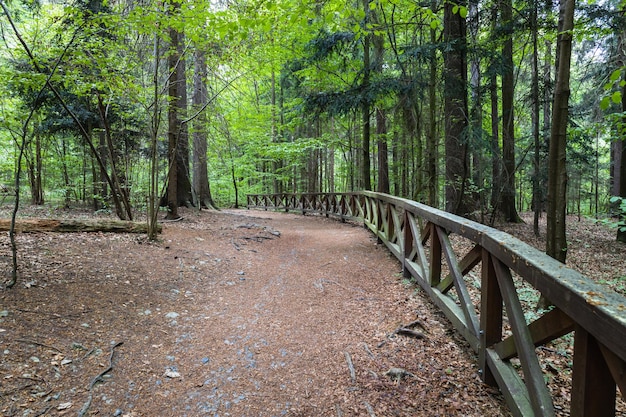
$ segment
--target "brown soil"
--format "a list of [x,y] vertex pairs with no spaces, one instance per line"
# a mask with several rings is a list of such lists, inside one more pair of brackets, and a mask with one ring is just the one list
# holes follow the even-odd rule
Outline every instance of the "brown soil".
[[[148,242],[143,235],[87,233],[42,233],[17,235],[20,249],[20,281],[14,289],[0,291],[0,413],[5,416],[73,415],[133,416],[509,416],[500,394],[480,382],[474,355],[425,297],[402,279],[398,262],[361,226],[318,217],[256,211],[184,212],[184,221],[166,224],[159,243]],[[8,271],[10,249],[6,235],[0,237],[0,259]],[[422,338],[393,334],[398,327],[416,321],[414,329]],[[392,368],[403,368],[408,374],[396,380],[386,373]]]

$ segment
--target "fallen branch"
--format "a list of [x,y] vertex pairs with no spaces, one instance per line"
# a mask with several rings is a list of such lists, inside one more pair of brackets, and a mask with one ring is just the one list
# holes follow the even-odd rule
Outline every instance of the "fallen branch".
[[351,357],[349,353],[348,352],[344,352],[345,357],[348,365],[352,382],[355,382],[356,380],[356,376],[355,371]]
[[78,417],[84,417],[88,411],[92,402],[93,398],[93,394],[92,389],[98,382],[102,380],[102,377],[113,369],[113,359],[115,348],[123,344],[123,342],[119,342],[112,346],[111,351],[109,358],[109,366],[103,371],[95,377],[92,380],[88,388],[89,394],[88,398],[83,407],[79,410]]
[[401,327],[397,329],[392,333],[404,336],[412,337],[417,339],[421,339],[425,337],[424,334],[414,330],[405,327]]
[[[21,219],[16,221],[15,227],[15,231],[24,233],[35,232],[106,232],[129,233],[147,233],[148,228],[146,223],[117,220],[103,219],[97,219],[91,220],[85,219],[81,220],[73,219]],[[8,231],[10,227],[10,220],[4,219],[0,219],[0,231]],[[161,232],[161,226],[157,226],[157,232]]]
[[60,353],[63,353],[60,349],[53,346],[49,345],[43,343],[28,339],[16,339],[16,342],[32,344],[33,345],[44,347],[54,350]]
[[365,350],[372,359],[375,359],[375,356],[367,344],[368,343],[363,343],[364,348]]
[[373,409],[371,405],[366,401],[363,402],[363,403],[367,411],[370,416],[371,417],[375,417],[375,414]]
[[409,328],[410,329],[415,327],[419,327],[425,331],[427,331],[426,327],[424,326],[420,320],[416,320],[412,322],[411,322],[404,326],[401,327]]

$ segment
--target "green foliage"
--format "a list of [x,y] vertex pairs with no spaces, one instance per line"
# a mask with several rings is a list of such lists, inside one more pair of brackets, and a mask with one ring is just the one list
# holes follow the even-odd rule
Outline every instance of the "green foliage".
[[626,78],[622,74],[626,71],[626,67],[622,67],[613,71],[610,76],[608,82],[604,85],[604,89],[607,94],[601,99],[600,106],[603,111],[606,111],[613,104],[621,105],[622,99],[622,95],[621,91],[626,85]]
[[621,197],[617,196],[612,196],[610,199],[610,203],[615,204],[618,212],[619,220],[615,226],[622,232],[626,232],[626,198]]

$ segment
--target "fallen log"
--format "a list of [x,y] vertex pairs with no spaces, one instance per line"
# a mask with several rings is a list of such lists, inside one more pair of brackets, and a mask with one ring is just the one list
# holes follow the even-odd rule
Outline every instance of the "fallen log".
[[[147,224],[142,222],[138,222],[104,219],[17,219],[15,227],[15,231],[24,233],[41,232],[103,232],[126,233],[147,233]],[[11,223],[9,219],[0,219],[0,231],[8,231]],[[159,224],[156,231],[161,232],[161,227]]]

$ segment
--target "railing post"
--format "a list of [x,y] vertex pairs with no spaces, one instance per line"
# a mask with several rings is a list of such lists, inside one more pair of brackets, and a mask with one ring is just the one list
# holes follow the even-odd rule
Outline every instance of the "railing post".
[[572,379],[571,410],[570,416],[575,417],[596,417],[615,416],[616,384],[605,360],[597,340],[579,325],[575,331],[573,368]]
[[430,253],[430,275],[429,280],[430,286],[434,286],[438,285],[441,279],[442,261],[442,248],[441,243],[438,236],[437,229],[438,226],[432,223],[431,222],[430,239],[431,244]]
[[405,210],[403,215],[404,219],[404,223],[402,253],[402,263],[403,277],[411,279],[411,274],[407,267],[406,268],[407,260],[410,258],[413,251],[414,240],[411,228],[409,216],[409,211]]
[[479,351],[479,370],[482,379],[487,385],[496,386],[497,382],[491,369],[488,368],[486,349],[498,342],[502,339],[503,311],[503,301],[491,256],[487,250],[482,249],[481,289]]

